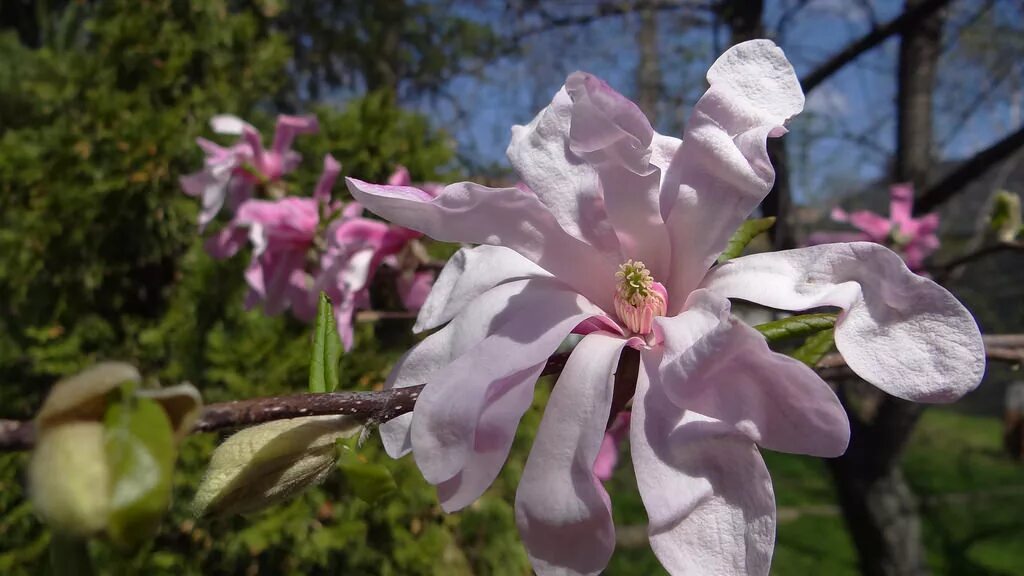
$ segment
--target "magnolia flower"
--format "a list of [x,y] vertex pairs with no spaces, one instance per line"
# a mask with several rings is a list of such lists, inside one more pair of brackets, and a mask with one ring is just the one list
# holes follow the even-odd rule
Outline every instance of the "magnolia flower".
[[873,243],[836,244],[744,257],[710,269],[733,232],[766,196],[775,177],[766,150],[766,137],[783,135],[785,121],[803,108],[803,95],[791,66],[773,42],[761,40],[742,43],[728,50],[708,71],[709,90],[696,105],[682,140],[657,134],[638,107],[592,75],[576,72],[530,125],[514,127],[507,154],[526,186],[495,189],[468,183],[449,184],[436,198],[414,187],[376,185],[348,178],[349,189],[368,210],[439,240],[485,244],[458,252],[444,268],[419,316],[416,331],[444,326],[406,353],[389,378],[391,388],[426,383],[413,411],[380,427],[387,451],[395,458],[411,451],[425,478],[437,486],[442,508],[451,512],[474,502],[493,481],[507,457],[519,420],[532,401],[534,384],[550,355],[570,332],[584,334],[557,379],[515,496],[517,523],[533,566],[539,574],[597,574],[606,567],[615,542],[609,497],[593,471],[610,415],[619,354],[640,355],[629,433],[633,464],[649,520],[650,546],[672,574],[767,574],[774,541],[775,509],[771,481],[757,448],[833,457],[845,451],[850,431],[846,414],[829,386],[804,364],[770,350],[761,334],[730,315],[730,296],[792,311],[831,305],[841,309],[834,338],[850,367],[869,382],[908,400],[951,401],[977,385],[985,368],[980,333],[970,314],[942,287],[909,271],[894,252]]
[[290,150],[296,134],[317,132],[318,126],[315,116],[292,116],[282,115],[278,117],[273,144],[270,150],[263,149],[260,133],[249,124],[232,115],[218,115],[211,119],[211,128],[218,134],[242,136],[240,140],[227,149],[203,138],[196,139],[198,144],[206,154],[203,170],[180,178],[180,183],[186,194],[200,197],[202,205],[199,217],[200,231],[204,230],[226,203],[232,210],[251,197],[254,184],[261,181],[276,181],[296,167],[301,159],[298,153]]
[[861,232],[821,232],[812,234],[807,241],[810,245],[837,242],[867,241],[891,246],[901,255],[909,268],[916,271],[923,270],[923,260],[939,247],[940,242],[935,233],[939,225],[939,215],[934,212],[918,218],[913,218],[912,214],[914,190],[911,184],[898,184],[891,187],[890,215],[888,219],[872,212],[864,210],[848,213],[838,207],[833,208],[831,216],[834,221],[849,223]]

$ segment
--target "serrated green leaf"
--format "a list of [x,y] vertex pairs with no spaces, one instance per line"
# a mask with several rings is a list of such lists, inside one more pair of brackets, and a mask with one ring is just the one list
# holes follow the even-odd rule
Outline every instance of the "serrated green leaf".
[[744,222],[731,237],[726,247],[720,255],[718,259],[718,263],[723,263],[741,255],[743,251],[746,247],[754,238],[770,229],[776,221],[776,217],[765,217],[767,218],[751,219]]
[[338,335],[331,302],[325,293],[321,292],[318,300],[317,316],[309,374],[309,391],[314,393],[335,391],[339,384],[339,364],[342,351],[342,343]]
[[833,350],[834,346],[834,328],[830,328],[809,336],[802,346],[791,353],[789,355],[813,368],[818,364],[824,356]]
[[804,337],[825,330],[833,328],[838,315],[834,313],[818,313],[793,316],[755,326],[754,328],[761,332],[769,342],[773,342],[796,337]]
[[365,457],[357,452],[355,438],[345,441],[338,441],[338,448],[339,453],[338,468],[342,474],[347,490],[360,499],[371,504],[379,501],[397,492],[397,485],[389,469],[385,466],[367,461]]
[[242,430],[230,437],[216,449],[193,501],[193,510],[197,517],[209,514],[225,515],[252,512],[287,499],[312,486],[322,482],[333,468],[338,457],[334,443],[340,438],[358,436],[362,426],[358,420],[347,416],[318,416],[274,421]]
[[107,528],[108,535],[115,544],[131,548],[152,537],[170,503],[173,470],[175,458],[174,434],[171,423],[163,409],[156,401],[146,398],[132,398],[109,404],[104,421],[105,431],[105,452],[110,471],[110,516]]

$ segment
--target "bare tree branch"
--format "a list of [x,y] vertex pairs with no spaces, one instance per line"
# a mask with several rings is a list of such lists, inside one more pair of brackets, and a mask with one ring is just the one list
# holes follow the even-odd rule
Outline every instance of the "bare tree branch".
[[[312,416],[335,415],[350,415],[370,424],[379,424],[411,411],[424,385],[403,388],[368,392],[345,392],[313,393],[251,399],[211,404],[206,406],[193,428],[192,433],[212,432],[249,426],[276,420]],[[0,452],[31,450],[35,443],[35,430],[33,421],[0,420]],[[1024,362],[1024,334],[985,335],[986,356],[989,360],[1015,363]],[[833,353],[824,357],[817,367],[823,378],[850,374],[840,353]],[[639,357],[630,355],[627,350],[617,369],[617,380],[635,380]],[[550,375],[561,373],[570,353],[560,353],[551,356],[541,374]],[[620,393],[612,403],[618,408],[613,413],[626,406],[629,398]]]
[[923,214],[933,210],[938,206],[959,192],[990,168],[1009,157],[1024,145],[1024,125],[1015,131],[990,146],[979,152],[959,166],[936,183],[925,190],[915,201],[914,210],[915,214]]
[[1024,242],[1000,242],[984,246],[978,249],[962,255],[946,263],[937,266],[930,269],[935,278],[936,282],[941,283],[963,266],[971,262],[998,253],[1009,251],[1015,251],[1024,252]]
[[916,26],[921,20],[949,4],[952,0],[928,0],[905,11],[900,15],[882,26],[876,27],[860,38],[830,58],[800,79],[805,94],[809,93],[839,70],[862,55],[896,34],[902,33],[906,29]]

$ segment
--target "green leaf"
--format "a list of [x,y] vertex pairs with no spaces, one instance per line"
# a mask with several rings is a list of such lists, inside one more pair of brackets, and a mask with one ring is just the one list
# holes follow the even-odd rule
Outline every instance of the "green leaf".
[[53,531],[71,537],[86,538],[100,534],[107,526],[110,510],[109,486],[110,473],[105,454],[104,426],[98,422],[70,422],[41,432],[31,459],[28,471],[29,492],[35,512]]
[[105,450],[110,472],[110,515],[107,530],[112,541],[121,546],[131,548],[152,537],[170,503],[173,469],[175,458],[174,431],[165,411],[156,401],[146,398],[129,398],[111,403],[107,410],[104,423],[106,429]]
[[397,485],[389,469],[383,465],[370,462],[356,450],[354,438],[347,441],[338,441],[338,447],[339,455],[338,468],[343,475],[346,488],[355,496],[368,503],[373,504],[397,492]]
[[809,337],[802,346],[789,355],[813,368],[817,365],[824,356],[833,350],[834,346],[834,328],[830,328],[819,332]]
[[165,388],[140,389],[135,392],[137,397],[153,399],[163,408],[171,423],[174,431],[176,441],[180,442],[185,436],[189,434],[202,409],[202,399],[198,390],[191,383],[184,383]]
[[767,218],[752,219],[745,221],[736,231],[730,239],[726,247],[720,255],[718,259],[718,263],[723,263],[741,255],[743,251],[746,247],[754,238],[770,229],[776,221],[776,217],[765,217]]
[[215,450],[206,473],[197,490],[193,503],[193,510],[196,517],[211,514],[225,515],[252,512],[289,498],[310,487],[322,482],[333,468],[338,457],[334,444],[339,438],[357,436],[362,428],[360,421],[348,416],[318,416],[274,421],[242,430],[230,437]]
[[1022,224],[1021,201],[1019,195],[1005,191],[1001,191],[996,194],[989,221],[990,228],[996,235],[1000,241],[1010,242],[1017,238],[1023,229]]
[[318,304],[317,317],[309,375],[309,391],[314,393],[334,391],[339,387],[339,364],[342,351],[342,343],[338,335],[331,302],[325,293],[321,292]]
[[91,557],[89,553],[88,540],[56,533],[51,536],[49,549],[50,569],[51,576],[92,576],[94,572]]
[[833,328],[838,315],[834,313],[818,313],[793,316],[755,326],[754,328],[761,332],[769,342],[773,342],[790,338],[803,337],[825,330]]

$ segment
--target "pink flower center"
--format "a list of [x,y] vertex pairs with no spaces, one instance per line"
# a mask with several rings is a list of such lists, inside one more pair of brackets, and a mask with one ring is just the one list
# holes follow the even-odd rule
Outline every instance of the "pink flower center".
[[663,285],[655,281],[643,262],[630,260],[621,265],[616,273],[617,284],[614,302],[616,313],[620,321],[629,329],[640,336],[652,333],[654,317],[665,315],[667,307],[667,293]]

